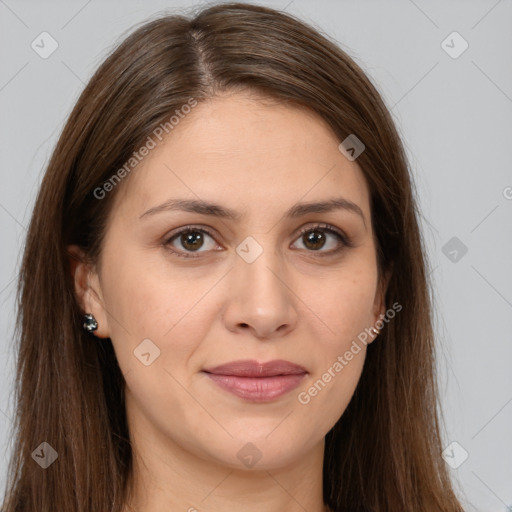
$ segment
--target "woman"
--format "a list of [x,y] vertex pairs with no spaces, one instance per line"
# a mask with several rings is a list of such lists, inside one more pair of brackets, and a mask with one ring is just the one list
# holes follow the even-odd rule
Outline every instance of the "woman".
[[63,131],[45,175],[30,224],[19,285],[18,431],[4,511],[230,511],[461,511],[442,460],[430,302],[426,266],[412,186],[401,142],[380,96],[361,69],[336,45],[294,18],[268,8],[242,4],[210,6],[191,19],[168,15],[139,27],[106,59],[85,88]]

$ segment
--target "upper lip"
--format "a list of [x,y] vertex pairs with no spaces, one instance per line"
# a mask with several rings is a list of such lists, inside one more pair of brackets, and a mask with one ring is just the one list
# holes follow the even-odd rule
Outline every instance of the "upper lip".
[[285,360],[274,360],[261,363],[254,360],[239,360],[234,361],[214,367],[204,369],[203,372],[221,375],[225,375],[247,377],[268,377],[282,375],[294,375],[308,373],[303,367]]

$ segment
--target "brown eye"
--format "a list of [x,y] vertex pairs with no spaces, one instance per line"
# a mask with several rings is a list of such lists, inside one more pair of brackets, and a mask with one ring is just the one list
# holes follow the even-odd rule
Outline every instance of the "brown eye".
[[[201,253],[216,250],[214,235],[204,228],[196,228],[192,226],[187,226],[170,235],[163,244],[168,250],[179,257],[192,258],[200,257]],[[346,247],[352,246],[349,238],[342,232],[336,228],[327,224],[324,224],[316,226],[308,227],[301,230],[298,240],[302,242],[303,247],[298,247],[312,253],[318,253],[318,256],[327,256],[336,254]],[[321,250],[325,248],[326,246],[328,250]]]
[[[331,255],[339,252],[345,247],[351,247],[350,239],[335,227],[325,224],[316,226],[303,228],[300,233],[299,239],[302,243],[304,247],[303,248],[310,252],[318,252],[318,255]],[[325,248],[327,245],[327,250],[320,250]]]
[[185,249],[194,251],[198,249],[203,245],[204,241],[203,234],[197,231],[189,232],[180,234],[180,242]]
[[[213,235],[204,229],[187,227],[169,237],[163,244],[171,251],[179,256],[186,257],[197,257],[192,254],[197,253],[206,252],[214,248],[216,245],[213,239]],[[205,246],[205,242],[209,239],[213,241],[205,250],[200,250]]]
[[303,235],[302,234],[305,246],[309,249],[316,250],[321,249],[325,245],[326,239],[326,234],[318,230],[312,230]]

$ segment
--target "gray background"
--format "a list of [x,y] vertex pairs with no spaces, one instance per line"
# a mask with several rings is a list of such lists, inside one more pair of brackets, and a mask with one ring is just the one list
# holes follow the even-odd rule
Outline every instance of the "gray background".
[[[450,470],[467,511],[502,512],[512,503],[512,216],[512,0],[431,2],[421,0],[379,1],[277,1],[260,3],[294,13],[337,40],[374,80],[392,112],[406,145],[422,208],[422,225],[432,266],[431,278],[436,298],[436,325],[439,347],[439,376],[445,422],[444,447],[451,445],[445,456],[456,468]],[[114,43],[134,25],[165,11],[185,10],[200,3],[168,1],[32,1],[0,0],[0,131],[0,233],[1,241],[0,278],[0,448],[1,452],[0,485],[4,484],[13,406],[12,387],[14,357],[12,342],[15,282],[24,239],[39,182],[65,120],[84,85]],[[60,46],[51,56],[44,60],[30,46],[43,31],[48,31]],[[470,44],[462,55],[452,58],[440,44],[455,30]],[[459,53],[463,43],[452,36],[446,42],[449,51]],[[469,456],[461,465],[463,449]]]

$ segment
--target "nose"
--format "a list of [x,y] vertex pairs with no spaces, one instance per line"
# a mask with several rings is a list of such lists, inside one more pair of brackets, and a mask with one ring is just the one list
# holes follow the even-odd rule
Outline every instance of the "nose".
[[240,256],[236,256],[233,269],[229,274],[229,295],[224,313],[224,321],[227,328],[233,332],[243,332],[249,330],[254,337],[261,339],[271,339],[282,336],[295,329],[298,317],[297,310],[297,299],[289,282],[289,274],[286,270],[283,259],[278,252],[265,248],[255,261],[250,263]]

